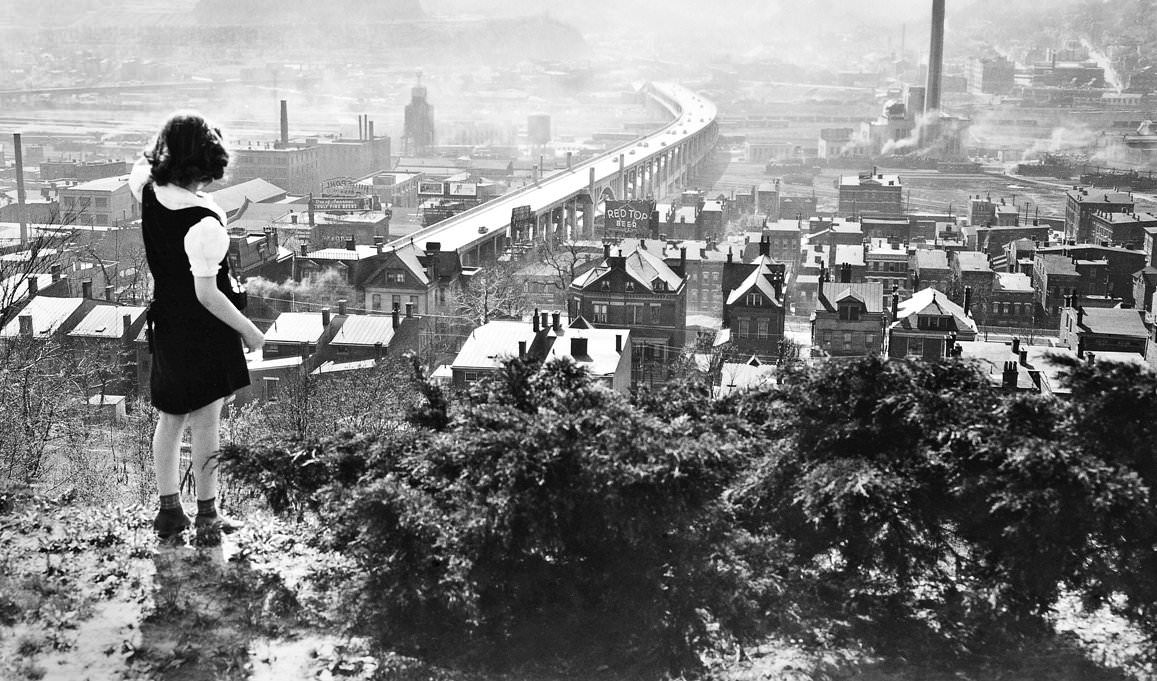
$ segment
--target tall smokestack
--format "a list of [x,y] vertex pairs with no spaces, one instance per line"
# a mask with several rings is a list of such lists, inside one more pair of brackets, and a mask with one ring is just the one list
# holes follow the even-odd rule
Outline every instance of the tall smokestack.
[[373,141],[375,136],[374,131],[374,122],[371,120],[367,120],[367,138],[369,141]]
[[18,216],[20,244],[22,249],[28,246],[28,226],[26,214],[26,203],[22,149],[21,133],[13,133],[14,154],[16,169]]
[[930,43],[924,113],[940,110],[942,68],[943,64],[944,28],[945,20],[945,0],[932,0],[932,11],[931,39]]
[[288,146],[289,140],[288,113],[287,100],[280,100],[280,122],[281,144],[284,146]]

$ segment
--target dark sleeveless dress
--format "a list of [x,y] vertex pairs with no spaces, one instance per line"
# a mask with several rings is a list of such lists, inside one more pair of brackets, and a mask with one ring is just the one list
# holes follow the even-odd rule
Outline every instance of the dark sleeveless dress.
[[[170,211],[157,200],[151,181],[144,186],[142,194],[142,235],[148,264],[154,280],[154,298],[146,313],[152,362],[150,380],[151,402],[160,411],[172,414],[184,414],[205,406],[250,384],[240,334],[209,312],[197,299],[189,260],[184,248],[184,238],[189,229],[206,217],[220,220],[212,210],[202,207],[190,207]],[[236,298],[226,258],[216,276],[217,287],[233,302]]]

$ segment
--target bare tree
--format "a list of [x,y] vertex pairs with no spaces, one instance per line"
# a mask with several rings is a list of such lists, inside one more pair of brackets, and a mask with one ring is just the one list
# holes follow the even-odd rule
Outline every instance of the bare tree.
[[586,270],[589,263],[596,255],[583,251],[574,240],[554,243],[546,242],[539,247],[536,253],[537,258],[552,271],[551,285],[564,297],[573,281]]
[[448,296],[448,307],[451,316],[477,326],[497,318],[519,318],[531,308],[521,278],[516,274],[517,266],[509,262],[497,262],[482,268]]

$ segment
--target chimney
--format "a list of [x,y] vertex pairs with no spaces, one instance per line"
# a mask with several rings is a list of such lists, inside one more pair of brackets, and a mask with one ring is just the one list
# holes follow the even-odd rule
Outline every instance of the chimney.
[[124,314],[122,317],[122,321],[123,335],[125,339],[128,339],[130,334],[130,330],[133,322],[132,316],[128,314]]
[[727,264],[733,264],[733,252],[730,246],[727,255],[727,261],[726,259]]
[[1018,353],[1019,361],[1022,366],[1028,366],[1027,357],[1028,353],[1027,349],[1021,348]]
[[53,283],[58,282],[61,278],[61,264],[55,263],[50,266],[51,280]]
[[941,84],[943,57],[945,17],[945,0],[932,0],[931,38],[930,43],[928,69],[926,85],[924,113],[940,110]]
[[33,333],[32,315],[28,314],[19,315],[19,336],[30,337],[34,334]]
[[527,342],[524,340],[520,340],[518,343],[518,357],[520,360],[525,359],[526,355],[527,346]]
[[817,300],[823,297],[824,293],[824,282],[826,274],[826,269],[821,263],[820,271],[818,279],[818,285]]
[[891,298],[891,321],[895,321],[898,316],[898,307],[899,297],[898,292],[894,291]]
[[549,313],[545,312],[541,312],[540,319],[540,328],[542,331],[546,331],[550,328],[549,317]]
[[325,307],[321,309],[321,319],[323,328],[328,328],[331,321],[331,317],[330,308]]
[[373,141],[375,137],[374,126],[374,122],[371,120],[367,120],[367,138],[369,141]]
[[380,341],[374,343],[375,356],[375,360],[380,360],[383,355],[384,344]]
[[611,246],[608,242],[603,244],[604,259],[609,259],[611,256]]
[[347,314],[346,313],[347,300],[343,299],[338,299],[338,314],[343,316]]
[[539,312],[538,308],[535,308],[533,313],[532,320],[532,324],[533,332],[536,334],[541,330]]
[[561,332],[561,317],[560,312],[556,311],[551,314],[552,324],[552,329],[556,334]]
[[36,296],[39,291],[38,286],[38,275],[34,273],[27,275],[26,282],[27,290],[29,298]]
[[1083,320],[1085,312],[1082,306],[1076,304],[1076,323],[1078,327],[1083,326]]
[[280,118],[281,146],[288,146],[289,141],[288,114],[287,100],[280,100]]
[[112,301],[113,297],[114,287],[113,285],[106,285],[104,288],[104,299],[107,301]]
[[1017,337],[1013,337],[1011,344],[1011,352],[1015,355],[1019,354],[1020,350],[1020,339]]
[[91,299],[93,294],[92,289],[92,279],[86,279],[81,282],[81,297],[87,299]]
[[682,275],[686,270],[686,256],[687,250],[685,246],[680,246],[680,274]]
[[574,358],[584,358],[588,356],[588,338],[571,337],[571,348],[570,355]]
[[1016,362],[1010,361],[1004,362],[1002,377],[1002,388],[1012,390],[1017,387],[1018,375],[1018,370]]
[[350,251],[356,250],[356,239],[353,234],[346,241],[346,250],[352,250]]
[[965,286],[964,293],[964,300],[963,307],[966,315],[971,316],[970,308],[973,294],[973,290],[971,286]]
[[384,244],[383,243],[383,239],[380,237],[374,237],[374,243],[376,254],[381,255],[383,251]]
[[396,308],[391,311],[392,321],[392,328],[397,329],[400,323],[400,315],[399,310]]
[[427,241],[425,245],[425,251],[428,253],[435,253],[440,252],[441,248],[440,242]]
[[405,303],[406,313],[406,318],[412,318],[414,314],[414,303]]
[[768,238],[761,236],[759,247],[759,256],[770,256],[770,242]]
[[307,244],[301,244],[300,247],[300,255],[305,258],[308,254],[308,248]]
[[615,350],[617,354],[622,352],[622,334],[615,334]]
[[1087,352],[1086,355],[1087,364],[1093,365],[1095,361],[1095,353],[1091,352]]
[[572,169],[573,151],[566,151],[566,166],[568,171]]

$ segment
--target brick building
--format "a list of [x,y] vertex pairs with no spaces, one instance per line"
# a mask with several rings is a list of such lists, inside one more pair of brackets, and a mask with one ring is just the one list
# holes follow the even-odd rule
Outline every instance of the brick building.
[[726,296],[723,312],[723,328],[728,329],[731,344],[741,355],[755,355],[767,359],[777,358],[779,353],[779,343],[784,334],[785,308],[785,264],[775,262],[767,253],[767,242],[764,240],[760,255],[749,263],[738,263],[733,261],[724,265],[723,278],[723,290]]
[[899,217],[903,215],[902,184],[898,175],[873,172],[854,175],[842,175],[836,180],[835,185],[838,191],[838,215],[845,217],[856,217],[867,215],[889,217]]
[[897,296],[893,298],[893,314],[888,328],[887,351],[889,357],[934,360],[948,356],[952,341],[973,341],[979,329],[963,307],[953,302],[942,292],[933,288],[926,288],[913,294],[911,298],[900,303]]
[[882,354],[884,350],[884,334],[887,323],[887,313],[883,302],[885,297],[883,286],[878,281],[853,284],[824,282],[820,279],[816,307],[811,317],[811,336],[813,348],[828,356],[839,357],[866,356],[872,354]]
[[1065,225],[1065,238],[1086,244],[1093,238],[1093,215],[1100,213],[1120,213],[1133,212],[1135,204],[1131,193],[1075,187],[1066,192]]

